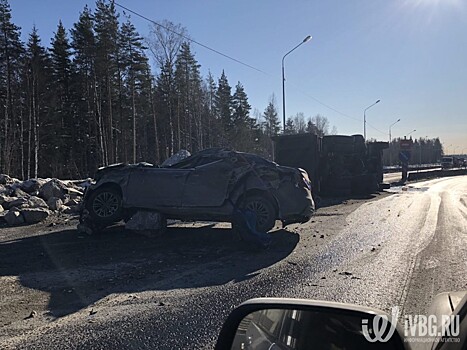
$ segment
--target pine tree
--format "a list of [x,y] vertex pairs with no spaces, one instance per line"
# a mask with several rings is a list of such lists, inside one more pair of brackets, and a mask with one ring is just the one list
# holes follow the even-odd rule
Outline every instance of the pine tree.
[[43,167],[42,174],[47,175],[53,173],[56,162],[51,160],[56,159],[57,149],[51,140],[56,137],[59,130],[50,118],[47,118],[50,104],[50,95],[46,95],[50,92],[50,68],[51,64],[49,55],[45,48],[41,45],[41,40],[35,27],[34,26],[27,44],[27,51],[26,53],[28,72],[27,78],[29,87],[28,92],[28,103],[30,106],[29,112],[30,116],[30,126],[32,123],[32,133],[33,163],[34,165],[33,176],[38,177],[39,171],[40,151],[43,150]]
[[232,122],[235,127],[231,131],[230,138],[233,145],[236,149],[247,151],[253,147],[254,130],[256,126],[255,120],[250,117],[251,106],[248,102],[248,98],[245,92],[242,84],[238,81],[232,99],[233,110],[232,117]]
[[177,117],[177,126],[178,134],[177,136],[179,149],[184,148],[194,151],[198,150],[203,138],[202,103],[202,97],[201,78],[199,70],[200,66],[191,51],[190,44],[186,42],[181,45],[180,51],[177,57],[175,65],[175,82],[177,101],[176,113]]
[[286,122],[285,129],[284,133],[287,134],[295,134],[296,132],[294,122],[292,118],[288,118]]
[[264,131],[267,137],[270,137],[275,136],[279,133],[280,129],[280,122],[278,118],[278,115],[277,110],[275,104],[275,100],[274,96],[272,96],[263,114],[264,120],[265,118],[264,127]]
[[161,69],[160,73],[157,78],[156,89],[155,93],[156,107],[160,114],[163,122],[160,126],[161,134],[164,138],[165,149],[162,158],[167,158],[174,153],[175,145],[175,133],[173,119],[174,119],[173,112],[175,103],[174,96],[175,87],[174,78],[174,73],[172,69],[172,66],[168,60],[165,65]]
[[[121,125],[118,132],[123,133],[126,129],[132,130],[131,140],[132,148],[132,160],[135,164],[137,157],[137,144],[138,124],[143,127],[139,129],[140,133],[145,133],[147,129],[146,124],[148,120],[145,119],[138,123],[138,115],[148,115],[148,113],[143,113],[139,112],[144,108],[139,101],[139,96],[146,94],[150,99],[150,88],[147,74],[148,68],[148,60],[144,52],[145,48],[143,44],[143,39],[137,32],[135,27],[128,18],[121,28],[119,37],[120,63],[122,67],[121,70],[124,77],[124,82],[127,88],[128,98],[131,113],[131,117],[127,119],[131,121],[131,127],[127,128],[126,125]],[[138,138],[146,144],[140,146],[140,155],[146,152],[141,149],[147,149],[147,137]],[[150,105],[146,103],[146,108]]]
[[227,136],[231,131],[234,126],[232,119],[232,100],[231,89],[224,71],[222,71],[222,74],[218,81],[218,86],[215,97],[215,108],[217,113],[217,117],[220,122],[222,126],[222,133],[219,140],[220,144],[224,146],[229,146],[229,144]]
[[263,150],[262,152],[264,156],[270,159],[272,158],[273,150],[272,140],[271,137],[275,136],[279,133],[280,129],[280,124],[276,107],[275,102],[275,98],[273,94],[266,108],[263,113],[263,117],[264,121],[262,127],[263,132],[260,136],[260,139]]
[[118,30],[119,24],[115,6],[113,1],[97,0],[94,16],[94,31],[96,35],[96,59],[95,64],[97,83],[97,101],[98,105],[97,112],[99,116],[100,126],[103,137],[103,142],[104,150],[103,159],[104,165],[108,165],[109,163],[116,162],[115,140],[116,129],[114,123],[114,105],[117,99],[115,95],[119,96],[115,89],[118,85],[118,77],[117,70],[119,66],[118,45]]
[[251,108],[250,104],[248,102],[248,98],[245,92],[242,84],[239,81],[236,86],[236,89],[233,96],[232,101],[233,108],[232,119],[236,127],[240,125],[247,127],[252,127],[252,122],[249,115]]
[[220,122],[215,118],[218,114],[216,109],[215,98],[217,91],[217,86],[213,76],[209,70],[205,83],[204,91],[206,115],[206,127],[204,131],[205,135],[205,145],[210,148],[214,146],[216,141],[216,137],[221,134],[222,126]]
[[[7,0],[0,0],[0,104],[1,108],[0,117],[0,169],[7,173],[15,175],[19,173],[13,172],[14,151],[19,146],[18,142],[22,136],[22,129],[20,137],[18,137],[15,125],[19,124],[18,119],[20,115],[21,103],[21,83],[20,79],[24,49],[20,39],[20,28],[12,23],[11,18],[11,10]],[[19,167],[23,167],[23,161]]]
[[96,40],[93,28],[93,16],[89,8],[85,6],[79,17],[78,22],[75,23],[71,31],[71,45],[73,52],[73,66],[76,73],[71,87],[74,98],[75,111],[76,115],[78,140],[82,145],[75,154],[78,169],[86,175],[92,174],[98,166],[103,164],[104,145],[103,144],[103,136],[101,132],[101,114],[97,112],[98,103],[97,100],[97,80],[95,68],[96,52]]
[[71,50],[64,26],[60,20],[57,30],[51,43],[51,73],[54,84],[51,86],[52,94],[51,107],[52,119],[56,128],[60,128],[59,132],[55,134],[55,138],[53,142],[59,151],[59,156],[56,160],[59,168],[56,176],[65,177],[73,177],[76,167],[70,164],[74,164],[75,154],[72,149],[77,147],[76,142],[80,137],[76,132],[78,126],[74,118],[74,112],[72,106],[72,100],[70,88],[72,79]]

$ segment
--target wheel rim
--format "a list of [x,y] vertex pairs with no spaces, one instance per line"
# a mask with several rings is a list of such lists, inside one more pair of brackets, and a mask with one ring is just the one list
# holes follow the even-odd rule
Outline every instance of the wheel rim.
[[110,217],[116,213],[119,209],[119,199],[114,193],[108,192],[102,192],[96,196],[93,202],[93,210],[98,217],[106,218]]
[[263,226],[267,221],[269,217],[269,213],[267,208],[263,202],[259,201],[252,201],[247,204],[246,209],[252,210],[256,215],[256,226],[259,227]]

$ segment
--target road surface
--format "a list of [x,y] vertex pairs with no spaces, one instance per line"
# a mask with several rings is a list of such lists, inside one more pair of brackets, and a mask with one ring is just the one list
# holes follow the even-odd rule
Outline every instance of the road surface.
[[[0,319],[5,320],[0,329],[0,348],[53,349],[126,349],[177,349],[212,348],[224,319],[232,308],[248,298],[264,296],[309,298],[354,303],[388,311],[396,305],[402,308],[402,314],[419,314],[425,312],[434,295],[444,291],[467,289],[467,176],[460,176],[416,183],[407,187],[392,188],[389,193],[366,199],[326,202],[310,223],[272,232],[274,243],[269,250],[259,252],[247,249],[223,227],[191,225],[169,229],[167,238],[161,240],[131,235],[118,227],[98,237],[81,237],[68,225],[27,232],[16,229],[2,229],[0,235]],[[27,318],[33,307],[37,313],[36,317]]]

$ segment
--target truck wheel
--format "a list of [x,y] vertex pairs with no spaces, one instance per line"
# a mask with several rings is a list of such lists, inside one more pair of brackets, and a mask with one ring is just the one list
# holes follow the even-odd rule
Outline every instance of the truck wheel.
[[111,187],[105,187],[107,186],[96,189],[90,196],[89,200],[87,200],[86,207],[92,220],[99,224],[110,224],[119,221],[122,217],[122,199],[119,191]]
[[246,198],[241,205],[242,209],[247,209],[255,212],[256,216],[256,230],[260,232],[267,232],[271,230],[275,225],[276,217],[276,211],[274,206],[269,200],[262,196],[258,195],[253,195]]

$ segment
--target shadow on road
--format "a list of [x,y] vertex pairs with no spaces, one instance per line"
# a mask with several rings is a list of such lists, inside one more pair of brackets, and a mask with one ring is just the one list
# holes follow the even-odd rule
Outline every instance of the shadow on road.
[[377,194],[364,194],[360,195],[358,194],[354,194],[354,195],[338,197],[321,197],[317,203],[316,204],[317,208],[324,208],[336,205],[342,204],[350,200],[370,200],[376,198]]
[[285,230],[272,231],[273,242],[269,250],[259,251],[251,250],[235,237],[230,229],[216,228],[207,226],[188,228],[169,228],[163,237],[153,238],[135,234],[118,227],[109,229],[99,235],[91,236],[80,235],[75,229],[67,229],[0,243],[0,276],[18,276],[22,286],[50,293],[48,308],[54,316],[59,317],[72,313],[95,302],[112,293],[131,293],[152,290],[165,290],[220,285],[232,281],[236,283],[254,277],[258,270],[272,265],[285,258],[293,251],[299,240],[299,236]]

